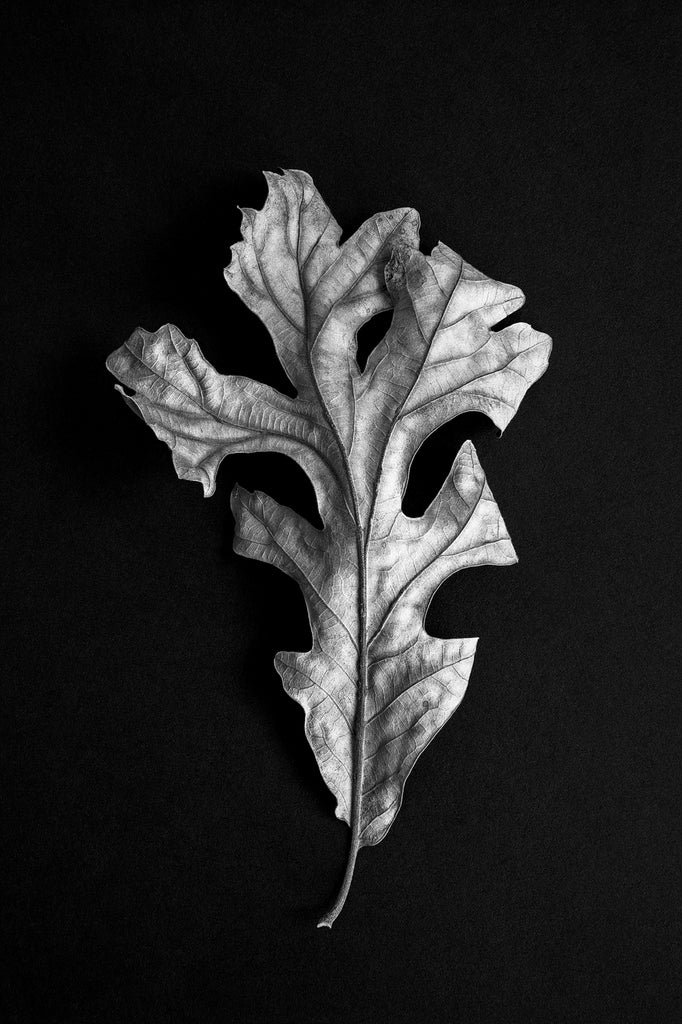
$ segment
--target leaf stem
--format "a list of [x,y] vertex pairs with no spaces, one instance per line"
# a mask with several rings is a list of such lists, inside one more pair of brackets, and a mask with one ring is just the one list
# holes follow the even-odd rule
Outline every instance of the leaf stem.
[[[306,350],[308,367],[318,401],[337,444],[347,478],[352,507],[352,516],[354,520],[358,569],[358,695],[354,726],[353,749],[353,771],[351,795],[351,841],[346,869],[338,896],[332,907],[318,922],[318,927],[331,927],[344,906],[352,881],[358,851],[361,845],[361,816],[364,770],[365,705],[368,685],[367,660],[367,540],[349,457],[336,423],[326,403],[314,370],[311,353],[312,345],[308,344]],[[310,339],[310,327],[307,306],[306,309],[305,337]],[[367,524],[367,532],[371,531],[371,514]],[[304,292],[299,267],[302,294]]]
[[325,927],[330,928],[342,910],[349,892],[351,886],[357,854],[359,849],[359,839],[358,835],[351,835],[351,841],[349,855],[344,876],[339,893],[333,905],[330,909],[319,921],[317,927],[320,928]]

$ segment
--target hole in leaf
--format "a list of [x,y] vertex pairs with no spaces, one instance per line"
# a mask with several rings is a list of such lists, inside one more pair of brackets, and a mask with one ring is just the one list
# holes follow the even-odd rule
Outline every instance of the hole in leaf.
[[428,506],[437,494],[450,471],[456,455],[464,441],[473,440],[475,444],[477,438],[499,434],[497,429],[487,417],[480,413],[466,413],[443,425],[428,437],[417,451],[409,471],[408,481],[402,504],[403,511],[407,516],[416,517],[423,515]]
[[359,328],[356,335],[357,341],[356,361],[361,372],[364,372],[369,356],[374,349],[384,337],[390,326],[393,310],[389,309],[377,313]]

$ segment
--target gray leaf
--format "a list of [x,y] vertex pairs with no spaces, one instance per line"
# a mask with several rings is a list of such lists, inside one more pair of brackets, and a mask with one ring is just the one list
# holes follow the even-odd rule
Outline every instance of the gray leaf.
[[[340,229],[307,173],[288,170],[281,175],[267,174],[269,195],[262,211],[243,210],[242,241],[234,245],[225,280],[269,329],[282,364],[297,392],[294,400],[248,378],[218,374],[195,345],[170,324],[153,334],[140,329],[107,360],[108,369],[134,393],[123,396],[171,449],[178,476],[202,482],[206,496],[213,494],[219,462],[231,452],[275,451],[287,454],[302,466],[314,484],[323,530],[263,494],[236,487],[232,496],[237,553],[276,565],[299,583],[306,602],[312,635],[310,652],[280,652],[274,661],[286,690],[305,710],[305,730],[323,777],[337,801],[336,814],[351,827],[350,855],[339,897],[319,923],[330,927],[346,900],[359,848],[383,840],[401,805],[405,781],[420,754],[458,706],[466,689],[477,641],[432,639],[423,628],[428,605],[441,582],[464,567],[515,563],[514,549],[471,442],[464,443],[439,494],[421,518],[407,518],[401,508],[410,463],[421,443],[442,424],[466,411],[484,412],[503,431],[527,391],[546,369],[552,341],[526,324],[514,324],[496,332],[494,325],[524,304],[519,289],[489,280],[441,242],[428,257],[419,252],[418,215],[407,207],[372,217],[341,246]],[[358,328],[379,311],[394,308],[391,326],[361,372],[355,359]]]

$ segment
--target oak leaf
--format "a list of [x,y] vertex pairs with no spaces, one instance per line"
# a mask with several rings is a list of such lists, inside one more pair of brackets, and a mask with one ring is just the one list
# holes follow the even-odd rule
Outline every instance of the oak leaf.
[[[336,814],[351,827],[350,855],[339,897],[319,924],[331,926],[346,900],[358,849],[383,840],[401,806],[405,781],[419,756],[461,702],[474,658],[476,639],[436,639],[423,629],[427,607],[439,585],[454,572],[473,565],[507,565],[517,561],[512,544],[471,442],[463,444],[439,493],[421,518],[406,517],[401,507],[411,461],[423,441],[441,425],[464,412],[482,412],[504,431],[528,388],[546,370],[551,338],[520,322],[495,332],[492,327],[524,304],[521,290],[489,279],[440,242],[428,257],[419,251],[419,214],[407,207],[372,216],[341,246],[341,230],[307,173],[266,174],[269,191],[263,210],[243,209],[242,237],[225,272],[227,283],[268,328],[280,360],[297,393],[294,399],[246,377],[219,374],[203,357],[197,345],[170,324],[151,334],[139,328],[107,361],[108,369],[134,393],[123,396],[171,449],[177,476],[201,482],[206,496],[214,493],[217,469],[227,454],[264,451],[284,453],[301,465],[314,485],[323,530],[264,494],[234,487],[235,551],[275,565],[297,581],[305,597],[313,640],[309,652],[280,652],[274,661],[285,689],[305,710],[305,730],[323,777],[337,802]],[[376,314],[392,308],[391,327],[360,370],[356,357],[358,328]]]

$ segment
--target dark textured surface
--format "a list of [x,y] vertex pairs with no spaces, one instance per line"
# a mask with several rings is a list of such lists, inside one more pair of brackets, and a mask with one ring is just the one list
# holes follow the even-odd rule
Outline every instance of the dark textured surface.
[[[358,1024],[366,1022],[653,1022],[680,1015],[679,689],[672,588],[677,537],[675,402],[681,376],[672,256],[675,25],[643,4],[591,5],[374,5],[252,5],[246,10],[206,3],[94,7],[67,16],[16,5],[4,27],[6,251],[11,267],[4,286],[5,598],[3,789],[7,794],[3,844],[4,1019],[16,1024],[234,1020],[246,1024]],[[307,644],[305,609],[292,580],[232,554],[229,494],[233,480],[310,513],[313,491],[300,470],[279,456],[238,456],[223,464],[213,500],[175,478],[168,452],[116,397],[103,360],[136,327],[178,323],[219,369],[282,384],[269,339],[221,278],[241,220],[235,204],[261,206],[266,184],[254,168],[305,167],[348,230],[377,209],[413,204],[421,213],[424,249],[442,237],[495,278],[522,286],[529,301],[518,316],[555,338],[551,369],[500,440],[485,419],[471,416],[435,435],[415,462],[406,508],[415,515],[434,496],[463,437],[473,437],[519,556],[519,566],[463,573],[443,585],[428,614],[430,633],[481,637],[466,699],[409,780],[400,817],[384,844],[360,853],[353,893],[332,933],[313,926],[339,876],[347,839],[302,733],[302,711],[285,696],[271,662],[274,652]]]

